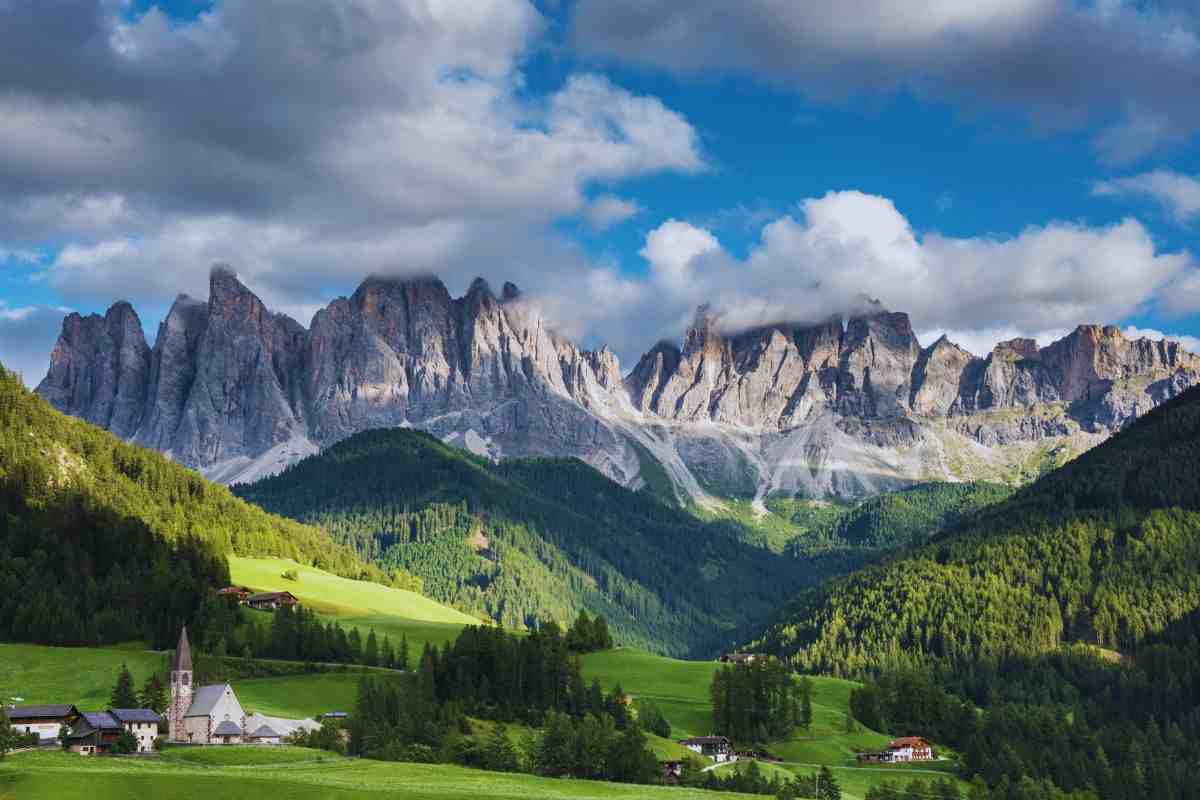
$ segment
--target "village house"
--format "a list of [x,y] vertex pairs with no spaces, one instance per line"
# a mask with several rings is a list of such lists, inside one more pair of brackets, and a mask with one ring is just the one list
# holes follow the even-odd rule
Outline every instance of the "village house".
[[294,607],[299,605],[299,600],[287,590],[277,592],[266,592],[255,594],[246,599],[244,604],[252,608],[260,610],[273,610],[279,607]]
[[240,605],[244,605],[253,594],[253,590],[247,587],[241,586],[230,586],[218,590],[216,594],[220,597],[233,598],[237,600]]
[[681,761],[665,761],[659,762],[662,773],[663,782],[668,785],[678,785],[683,773],[683,765]]
[[160,715],[151,709],[109,709],[108,714],[119,722],[124,728],[132,733],[138,744],[137,753],[143,753],[154,752],[154,743],[158,736],[161,719]]
[[722,663],[733,664],[752,664],[758,661],[764,660],[768,657],[762,654],[748,653],[723,653],[718,660]]
[[723,736],[702,736],[679,740],[679,744],[693,751],[709,758],[718,763],[738,760],[733,752],[730,740]]
[[922,737],[911,736],[897,738],[889,743],[888,750],[891,754],[891,761],[896,762],[919,761],[932,760],[934,756],[931,744]]
[[858,754],[857,761],[865,763],[891,763],[933,760],[935,756],[931,744],[922,737],[901,737],[890,741],[887,750],[875,752],[866,752]]
[[123,727],[122,723],[107,712],[83,712],[68,735],[68,747],[70,751],[86,756],[108,752],[120,737]]
[[170,741],[200,744],[238,744],[244,740],[246,715],[231,686],[227,683],[194,687],[189,641],[184,627],[171,664],[170,689],[171,700],[168,715],[168,737]]
[[8,706],[5,710],[16,733],[26,735],[36,732],[43,743],[57,740],[61,728],[65,726],[70,729],[80,717],[80,713],[74,705],[30,705],[28,706]]

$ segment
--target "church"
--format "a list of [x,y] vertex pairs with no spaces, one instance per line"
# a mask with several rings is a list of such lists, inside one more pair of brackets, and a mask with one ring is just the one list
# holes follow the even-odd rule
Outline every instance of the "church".
[[245,731],[246,715],[232,687],[228,683],[194,687],[192,659],[185,626],[172,660],[170,674],[170,706],[168,714],[169,740],[173,742],[203,744],[239,744],[255,739]]

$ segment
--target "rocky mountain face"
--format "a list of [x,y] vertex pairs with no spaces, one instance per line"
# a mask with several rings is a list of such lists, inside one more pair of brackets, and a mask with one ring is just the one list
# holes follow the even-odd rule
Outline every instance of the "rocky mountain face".
[[161,325],[152,350],[132,307],[118,302],[103,316],[68,316],[39,392],[55,406],[228,482],[252,480],[363,429],[411,425],[488,456],[542,454],[578,456],[626,485],[663,484],[663,475],[678,494],[704,502],[713,495],[828,494],[860,496],[928,479],[1017,479],[1092,446],[1139,415],[1200,380],[1200,360],[1173,342],[1129,341],[1114,327],[1084,326],[1043,349],[1030,339],[1005,342],[980,359],[943,338],[922,348],[907,316],[872,305],[846,320],[837,316],[817,325],[778,325],[735,334],[723,333],[718,315],[703,307],[679,346],[663,342],[648,351],[625,377],[610,350],[587,351],[555,333],[510,283],[497,295],[480,279],[458,299],[437,279],[367,279],[350,298],[338,298],[316,314],[309,329],[270,310],[227,269],[213,270],[207,304],[181,295]]

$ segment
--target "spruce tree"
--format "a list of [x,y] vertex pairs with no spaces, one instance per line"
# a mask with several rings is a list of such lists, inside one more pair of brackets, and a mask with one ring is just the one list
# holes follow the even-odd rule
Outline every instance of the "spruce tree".
[[0,705],[0,760],[3,759],[13,744],[14,735],[10,720],[6,710],[3,705]]
[[160,714],[167,708],[167,694],[164,686],[157,674],[153,673],[144,684],[139,698],[141,707],[153,710]]
[[811,733],[811,728],[813,720],[812,697],[812,681],[807,677],[801,678],[801,702],[798,723],[807,731]]
[[410,668],[410,658],[409,647],[406,634],[402,632],[402,636],[397,657],[397,662],[400,669],[407,670]]
[[109,707],[119,709],[129,709],[138,707],[138,700],[134,686],[133,678],[126,665],[123,664],[117,680],[110,696]]
[[379,662],[379,648],[374,628],[369,630],[363,655],[363,663],[368,666],[377,666]]

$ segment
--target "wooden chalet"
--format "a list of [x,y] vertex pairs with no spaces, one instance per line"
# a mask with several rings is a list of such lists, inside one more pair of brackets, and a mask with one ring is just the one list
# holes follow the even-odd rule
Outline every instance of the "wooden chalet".
[[216,594],[221,597],[236,599],[239,604],[245,604],[251,597],[255,593],[250,588],[242,586],[229,586],[218,590]]
[[892,762],[922,761],[933,760],[934,756],[931,744],[923,738],[918,736],[896,738],[888,744],[888,750],[892,755]]
[[299,605],[299,599],[287,591],[279,591],[277,592],[266,592],[254,594],[246,599],[245,605],[255,609],[264,610],[273,610],[280,607],[294,607]]
[[682,777],[683,771],[683,763],[680,761],[663,761],[659,763],[664,784],[669,785],[678,785]]
[[737,757],[728,738],[723,736],[701,736],[679,740],[679,744],[718,763],[737,760]]
[[6,706],[5,710],[10,720],[14,732],[26,735],[34,733],[38,734],[40,741],[44,743],[56,741],[62,727],[71,728],[81,715],[75,705],[69,705],[44,705]]
[[749,653],[725,653],[720,656],[719,662],[729,664],[744,664],[748,665],[765,660],[769,657],[763,654]]
[[124,726],[120,721],[107,712],[83,712],[72,728],[68,736],[70,750],[85,756],[109,752],[120,736]]

